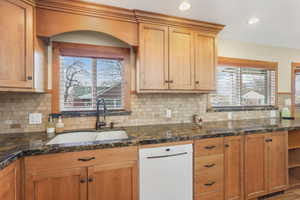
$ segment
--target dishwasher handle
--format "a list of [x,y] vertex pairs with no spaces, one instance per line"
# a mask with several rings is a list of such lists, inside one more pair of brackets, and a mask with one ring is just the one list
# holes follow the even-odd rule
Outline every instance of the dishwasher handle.
[[181,153],[173,154],[169,155],[157,156],[150,156],[146,158],[148,159],[154,159],[161,158],[174,157],[188,154],[188,152],[185,152]]

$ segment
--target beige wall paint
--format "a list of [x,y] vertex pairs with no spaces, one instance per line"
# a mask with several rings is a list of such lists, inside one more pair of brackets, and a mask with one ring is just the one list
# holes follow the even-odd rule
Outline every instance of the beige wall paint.
[[220,39],[218,43],[218,52],[219,56],[220,56],[249,59],[254,59],[258,60],[278,62],[278,74],[279,78],[278,91],[281,92],[291,92],[291,62],[300,62],[300,50],[262,45],[255,44],[251,43],[246,43],[237,41],[225,40]]

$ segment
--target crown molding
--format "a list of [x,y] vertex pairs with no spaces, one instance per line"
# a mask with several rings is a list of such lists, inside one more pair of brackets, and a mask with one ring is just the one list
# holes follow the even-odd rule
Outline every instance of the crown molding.
[[162,14],[151,12],[140,10],[134,10],[135,16],[138,22],[151,23],[161,24],[168,25],[178,26],[196,29],[204,31],[207,31],[212,32],[216,34],[220,32],[225,26],[220,24],[213,23],[196,20],[186,18],[178,17]]
[[[224,27],[224,25],[196,20],[179,17],[156,13],[140,10],[133,10],[122,8],[104,5],[89,2],[86,0],[36,0],[36,4],[37,8],[39,8],[69,13],[89,16],[106,18],[107,19],[111,19],[136,23],[140,23],[142,22],[147,23],[151,23],[191,28],[198,30],[210,32],[216,34],[220,32]],[[28,1],[34,1],[32,0],[25,0]]]
[[100,17],[104,18],[117,20],[122,21],[132,22],[136,23],[136,19],[132,10],[121,8],[92,3],[84,0],[37,0],[36,3],[36,7],[39,8],[51,10],[64,12],[69,13],[89,16],[96,17]]

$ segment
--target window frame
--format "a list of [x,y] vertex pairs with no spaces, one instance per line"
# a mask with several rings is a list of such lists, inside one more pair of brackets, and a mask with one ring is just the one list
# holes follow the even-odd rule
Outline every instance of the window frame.
[[215,106],[217,107],[212,106],[209,101],[208,108],[208,110],[217,111],[231,111],[262,110],[266,110],[277,109],[278,107],[278,64],[277,62],[273,62],[256,60],[242,59],[238,58],[226,57],[218,57],[218,63],[216,67],[219,67],[220,65],[225,66],[244,68],[257,68],[276,71],[275,72],[275,104],[273,105],[263,105],[257,106],[249,105],[224,106]]
[[66,42],[52,42],[52,114],[58,114],[62,112],[69,113],[85,113],[91,113],[96,112],[92,110],[90,111],[61,111],[59,99],[60,97],[60,56],[88,57],[98,58],[113,59],[117,59],[121,60],[122,66],[124,69],[123,83],[124,85],[123,93],[124,91],[124,104],[123,109],[117,110],[112,111],[115,112],[122,111],[130,112],[131,105],[130,100],[131,93],[130,92],[130,83],[131,85],[130,76],[130,48],[117,47],[107,46],[103,46],[87,44],[72,43]]

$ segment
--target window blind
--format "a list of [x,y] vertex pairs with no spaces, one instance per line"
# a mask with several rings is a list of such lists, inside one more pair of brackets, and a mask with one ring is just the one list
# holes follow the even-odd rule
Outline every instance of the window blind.
[[122,109],[124,104],[123,83],[123,72],[122,63],[120,60],[112,59],[92,58],[84,57],[80,57],[60,56],[60,105],[61,111],[86,111],[95,110],[97,99],[104,98],[108,109]]
[[223,65],[217,67],[216,74],[216,92],[211,95],[211,103],[213,107],[240,106],[264,106],[275,105],[276,100],[276,74],[275,70],[266,69],[262,68],[240,67],[232,66],[221,66]]

